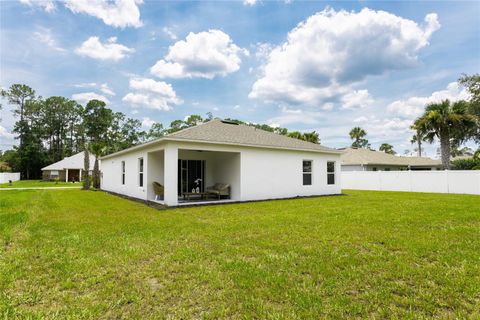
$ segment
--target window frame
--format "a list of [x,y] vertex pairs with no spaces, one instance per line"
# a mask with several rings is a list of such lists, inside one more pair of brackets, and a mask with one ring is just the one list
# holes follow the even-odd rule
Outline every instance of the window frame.
[[[327,161],[326,167],[327,175],[327,185],[335,185],[336,183],[336,161]],[[333,171],[329,171],[329,164],[333,164]],[[333,183],[330,182],[330,177],[333,177]]]
[[145,187],[144,186],[144,159],[145,158],[142,157],[138,158],[138,186],[141,188]]
[[[313,184],[313,160],[307,159],[303,159],[302,162],[302,185],[305,186],[312,186]],[[304,163],[306,162],[310,162],[310,171],[305,171],[305,167]],[[310,176],[310,183],[308,184],[305,183],[305,176],[308,175]]]
[[126,180],[125,177],[126,168],[125,161],[121,161],[121,184],[124,185],[125,185]]

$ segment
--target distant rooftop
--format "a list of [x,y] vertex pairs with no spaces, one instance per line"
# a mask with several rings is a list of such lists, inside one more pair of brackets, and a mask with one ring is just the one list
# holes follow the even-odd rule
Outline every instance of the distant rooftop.
[[385,165],[408,166],[440,166],[442,161],[424,157],[409,157],[392,155],[384,152],[360,148],[346,148],[341,156],[341,163],[344,165]]
[[[76,154],[49,165],[41,169],[42,170],[53,170],[76,169],[83,169],[84,167],[84,153],[83,151],[81,152]],[[92,154],[89,155],[90,159],[90,169],[93,169],[95,158]]]

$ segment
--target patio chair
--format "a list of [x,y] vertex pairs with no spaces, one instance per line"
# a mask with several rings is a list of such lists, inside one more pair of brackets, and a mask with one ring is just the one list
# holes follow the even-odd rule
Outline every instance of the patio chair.
[[220,200],[222,196],[225,196],[230,197],[230,185],[225,183],[217,183],[213,186],[209,187],[207,187],[206,191],[209,195],[211,194],[217,196],[219,200]]
[[155,195],[155,200],[159,200],[157,199],[159,198],[163,199],[164,193],[164,186],[157,182],[153,182],[153,186]]

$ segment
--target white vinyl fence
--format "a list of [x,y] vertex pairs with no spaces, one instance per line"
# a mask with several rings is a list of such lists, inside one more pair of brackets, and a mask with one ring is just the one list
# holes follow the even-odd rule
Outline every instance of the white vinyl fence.
[[20,173],[3,172],[5,173],[0,173],[0,183],[7,183],[9,180],[16,181],[20,180]]
[[480,194],[480,170],[464,171],[449,171],[444,171],[361,171],[341,172],[342,189],[372,190],[391,191],[424,192],[439,193]]

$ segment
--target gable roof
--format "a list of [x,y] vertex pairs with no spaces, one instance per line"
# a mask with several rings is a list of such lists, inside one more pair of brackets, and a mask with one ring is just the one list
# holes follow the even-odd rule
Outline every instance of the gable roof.
[[139,148],[163,141],[182,141],[206,143],[215,143],[244,146],[279,149],[307,151],[329,153],[339,154],[341,151],[318,144],[297,139],[262,130],[251,126],[236,123],[219,119],[212,120],[192,127],[187,128],[158,139],[136,146],[102,157],[102,159],[127,152]]
[[364,149],[346,148],[344,153],[341,156],[341,165],[384,165],[407,166],[440,166],[442,161],[424,157],[411,157],[397,156],[374,150]]
[[[41,169],[42,171],[47,170],[53,170],[76,169],[83,169],[84,167],[84,153],[83,151],[81,152],[76,154],[49,165]],[[89,156],[90,164],[90,169],[93,169],[95,159],[94,155],[90,154]]]

